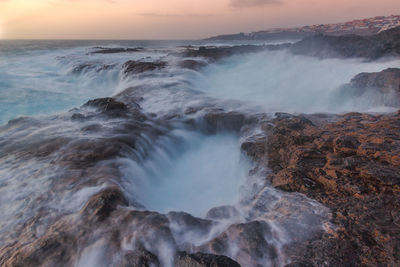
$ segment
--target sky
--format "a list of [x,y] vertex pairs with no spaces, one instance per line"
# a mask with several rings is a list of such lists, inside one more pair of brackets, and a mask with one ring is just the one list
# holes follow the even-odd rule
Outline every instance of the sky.
[[287,27],[339,22],[382,15],[400,14],[400,0],[27,0],[0,0],[0,38],[15,39],[161,39],[198,39],[220,34],[257,31],[277,27]]

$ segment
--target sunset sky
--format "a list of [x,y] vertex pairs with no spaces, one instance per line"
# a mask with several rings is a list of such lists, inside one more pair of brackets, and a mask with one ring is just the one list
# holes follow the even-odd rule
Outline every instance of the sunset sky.
[[310,24],[338,22],[381,15],[400,14],[400,0],[196,0],[49,0],[0,0],[0,38],[23,39],[196,39],[224,33],[248,32],[277,27],[302,26]]

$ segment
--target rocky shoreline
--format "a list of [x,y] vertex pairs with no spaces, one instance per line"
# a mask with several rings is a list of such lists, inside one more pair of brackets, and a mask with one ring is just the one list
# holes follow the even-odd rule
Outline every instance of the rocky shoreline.
[[287,114],[280,114],[270,123],[263,125],[265,137],[241,144],[242,149],[261,166],[270,168],[273,172],[267,177],[274,187],[291,192],[300,192],[330,208],[333,215],[332,222],[337,228],[328,230],[321,238],[300,244],[298,249],[304,254],[294,257],[294,261],[305,266],[373,266],[382,265],[395,266],[399,264],[400,203],[399,198],[400,191],[399,146],[400,113],[385,115],[372,115],[355,113],[325,118],[327,115],[313,115],[295,116]]
[[[239,261],[242,266],[257,266],[266,262],[272,265],[281,266],[289,261],[283,253],[281,246],[292,247],[292,242],[287,243],[276,240],[277,230],[270,220],[279,220],[290,232],[290,228],[303,231],[301,235],[290,233],[298,242],[307,240],[311,236],[316,237],[323,233],[322,224],[327,222],[329,218],[328,210],[308,200],[302,196],[289,194],[284,197],[277,197],[272,189],[261,187],[256,191],[256,195],[243,202],[243,210],[228,206],[217,207],[209,211],[205,219],[197,218],[183,212],[171,212],[164,214],[148,211],[134,199],[128,199],[121,178],[121,164],[111,160],[128,153],[136,161],[141,162],[147,157],[155,144],[144,141],[148,138],[155,141],[160,136],[168,135],[172,125],[167,121],[155,121],[142,113],[139,106],[133,102],[124,103],[112,98],[90,100],[79,109],[73,109],[68,114],[70,120],[79,122],[82,127],[78,132],[85,133],[97,133],[98,137],[91,140],[77,136],[73,139],[58,138],[46,139],[39,139],[31,146],[19,147],[9,146],[2,152],[17,155],[28,162],[31,158],[52,159],[52,166],[61,166],[66,172],[51,184],[52,191],[63,192],[63,188],[73,186],[76,192],[90,186],[102,184],[97,193],[92,196],[77,213],[71,212],[60,213],[55,211],[43,209],[38,210],[35,215],[13,230],[13,234],[5,238],[5,244],[0,251],[0,262],[2,266],[68,266],[89,264],[92,254],[96,255],[96,260],[115,266],[241,266],[226,255],[231,255]],[[252,119],[243,114],[221,110],[207,112],[200,124],[195,127],[209,134],[221,132],[240,132],[242,128],[256,125],[257,118]],[[21,119],[9,122],[6,128],[23,128],[30,127],[31,121]],[[111,124],[114,134],[109,135],[109,130],[98,125],[95,121],[104,121]],[[57,203],[57,196],[48,196],[44,201]],[[199,244],[193,241],[204,236],[212,236]],[[232,248],[235,244],[240,247],[232,254]],[[45,222],[47,225],[43,231],[39,231]],[[191,123],[185,122],[190,127],[194,127]],[[145,154],[138,154],[141,150]]]
[[[11,165],[16,162],[48,164],[42,169],[56,169],[60,173],[47,185],[50,191],[43,195],[29,197],[24,206],[33,213],[20,214],[22,222],[1,236],[0,266],[83,266],[97,262],[111,266],[395,266],[400,265],[400,112],[381,114],[297,114],[277,113],[273,116],[263,113],[248,113],[225,109],[212,101],[163,114],[147,114],[142,109],[143,91],[151,91],[150,87],[130,87],[113,97],[94,99],[80,107],[42,121],[31,118],[20,118],[0,127],[2,133],[0,158]],[[169,212],[165,214],[148,210],[131,194],[124,180],[123,169],[128,159],[141,164],[151,157],[155,149],[165,149],[160,142],[163,138],[179,144],[183,141],[172,134],[175,129],[197,132],[207,135],[232,133],[242,138],[241,149],[254,164],[248,182],[251,194],[237,206],[221,206],[210,209],[204,218],[198,218],[184,212]],[[373,37],[309,37],[298,43],[268,46],[245,46],[188,48],[181,53],[178,62],[131,60],[122,65],[121,75],[125,77],[147,74],[173,67],[196,71],[215,61],[238,54],[285,49],[297,53],[320,57],[343,56],[361,56],[371,61],[386,56],[400,55],[397,35],[399,28]],[[399,107],[400,70],[392,68],[378,73],[362,73],[341,88],[356,96],[371,90],[391,96],[393,107]],[[77,199],[82,201],[69,210],[51,209],[40,204],[72,202]],[[109,49],[98,47],[94,53],[106,54],[139,52],[143,48],[123,49]],[[88,199],[80,198],[88,187],[94,191]],[[94,66],[84,64],[73,70],[78,73]],[[41,174],[39,170],[31,174],[33,179],[39,179]],[[35,137],[34,142],[25,134],[27,130]],[[70,196],[61,195],[66,189],[72,190]],[[59,129],[70,129],[68,137]]]

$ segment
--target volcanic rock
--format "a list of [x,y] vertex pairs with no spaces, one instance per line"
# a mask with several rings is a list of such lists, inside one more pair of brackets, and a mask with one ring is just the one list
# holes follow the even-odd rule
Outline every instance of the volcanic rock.
[[198,252],[200,253],[191,254],[183,253],[179,253],[174,267],[240,267],[239,264],[228,257],[220,255],[207,254]]
[[119,205],[127,206],[128,202],[121,191],[117,188],[110,187],[105,190],[93,196],[90,201],[86,203],[85,207],[83,208],[82,215],[88,218],[88,217],[93,216],[98,217],[94,220],[103,221],[110,216],[110,215],[117,207]]
[[157,257],[153,254],[142,248],[136,250],[125,254],[121,264],[121,267],[159,267],[160,263]]
[[389,68],[380,72],[370,73],[361,73],[356,76],[351,80],[350,85],[356,88],[363,89],[374,88],[379,89],[385,92],[393,90],[399,92],[400,90],[400,69],[396,68]]
[[80,74],[87,71],[91,70],[95,70],[96,72],[100,72],[104,70],[109,70],[116,66],[113,64],[103,64],[99,65],[94,63],[84,63],[79,65],[78,65],[73,68],[72,71],[73,74]]
[[207,63],[200,61],[188,59],[180,62],[177,64],[182,68],[190,69],[195,70],[197,70],[203,67],[207,66]]
[[220,60],[220,59],[234,55],[249,53],[259,52],[264,51],[268,49],[271,50],[282,49],[288,47],[288,44],[284,44],[280,45],[267,45],[263,46],[251,45],[243,45],[227,47],[215,47],[211,46],[211,47],[204,46],[197,49],[190,48],[186,50],[183,54],[183,56],[188,57],[203,57],[208,59],[212,61]]
[[132,60],[125,62],[122,67],[124,75],[143,73],[144,72],[151,71],[164,68],[167,66],[167,62],[161,61],[153,62],[149,62],[135,61]]
[[368,73],[361,73],[355,76],[349,83],[342,86],[335,93],[339,99],[350,99],[355,102],[360,101],[368,101],[372,106],[400,107],[400,69],[394,68],[389,68],[380,72]]
[[103,114],[116,115],[121,115],[128,110],[127,106],[124,103],[116,101],[115,99],[109,97],[107,98],[102,98],[91,100],[89,100],[85,105],[84,103],[83,107],[94,107],[100,110]]
[[280,116],[273,120],[273,127],[263,127],[266,136],[243,143],[242,149],[260,165],[273,171],[268,177],[273,186],[286,191],[302,193],[330,208],[333,215],[332,223],[337,227],[326,226],[327,232],[318,238],[286,248],[293,262],[305,262],[307,266],[371,266],[384,265],[395,266],[400,264],[400,227],[398,223],[398,215],[400,208],[400,127],[400,113],[385,115],[371,115],[356,113],[350,113],[330,118],[313,116]]
[[232,112],[226,112],[222,110],[211,110],[205,114],[203,119],[205,128],[207,132],[216,133],[214,132],[224,131],[239,132],[242,127],[246,124],[251,122],[253,118],[248,118],[245,114],[238,112],[230,111]]
[[[253,222],[232,225],[224,232],[220,235],[206,244],[199,247],[200,250],[209,251],[216,254],[222,254],[228,251],[236,251],[236,258],[240,259],[241,266],[258,266],[267,263],[276,264],[277,256],[276,248],[272,244],[268,243],[268,240],[272,240],[272,234],[270,226],[265,221],[251,221]],[[242,248],[238,250],[235,250],[235,248]]]
[[145,49],[141,47],[131,48],[112,48],[98,47],[94,47],[98,50],[96,50],[90,53],[93,54],[108,54],[121,53],[125,53],[140,52],[144,50]]
[[219,206],[221,207],[216,207],[211,209],[207,212],[206,217],[208,219],[218,220],[229,219],[233,219],[239,217],[239,213],[235,207],[231,206]]
[[307,37],[291,46],[290,51],[295,54],[307,55],[322,58],[338,57],[345,58],[357,58],[355,57],[365,58],[369,60],[375,60],[383,57],[400,56],[400,27],[387,30],[375,35],[369,36],[348,35],[340,36],[332,36],[321,34]]
[[385,102],[386,105],[399,106],[400,104],[400,69],[394,68],[389,68],[380,72],[370,73],[361,73],[357,75],[352,79],[350,83],[345,85],[341,88],[340,92],[348,95],[350,94],[357,97],[369,92],[376,93],[383,96],[388,95],[387,99]]

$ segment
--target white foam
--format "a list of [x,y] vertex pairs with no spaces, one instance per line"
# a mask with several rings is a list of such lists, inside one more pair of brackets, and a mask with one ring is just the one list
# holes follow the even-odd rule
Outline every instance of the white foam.
[[360,59],[323,59],[301,56],[296,56],[284,51],[275,51],[231,57],[219,63],[208,66],[204,71],[204,76],[199,78],[195,84],[203,91],[212,96],[224,99],[230,98],[244,101],[263,106],[265,110],[272,112],[280,111],[293,112],[327,112],[366,111],[383,106],[383,102],[373,96],[367,94],[358,98],[353,98],[347,94],[338,94],[338,88],[342,85],[348,83],[357,74],[363,72],[377,72],[389,67],[400,67],[400,60],[381,62],[364,62]]
[[235,204],[239,199],[239,190],[250,167],[241,158],[238,138],[232,135],[204,136],[200,134],[183,132],[181,138],[182,145],[176,147],[167,144],[162,148],[158,148],[150,159],[141,164],[131,163],[125,179],[132,184],[133,193],[141,203],[148,209],[165,213],[169,211],[184,211],[197,216],[204,216],[209,209],[216,206]]

